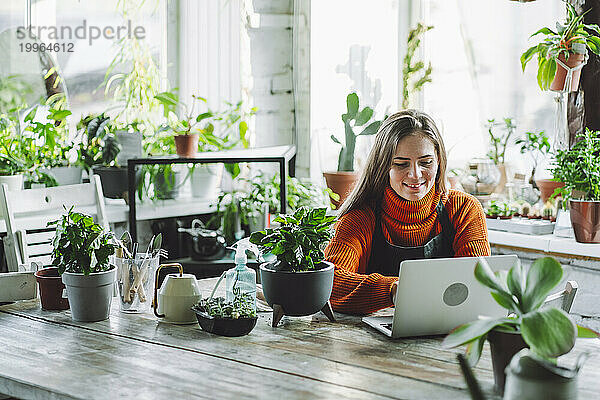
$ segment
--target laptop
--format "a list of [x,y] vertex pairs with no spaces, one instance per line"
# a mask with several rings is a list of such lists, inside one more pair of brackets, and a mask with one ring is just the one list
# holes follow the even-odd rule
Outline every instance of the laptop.
[[[405,260],[400,264],[398,285],[393,316],[363,316],[362,321],[392,338],[429,335],[446,334],[459,325],[476,320],[479,316],[500,317],[508,315],[506,309],[500,306],[492,297],[489,289],[477,281],[474,276],[474,268],[480,257],[466,257],[462,258],[446,258],[411,260]],[[518,260],[517,255],[484,256],[493,271],[510,269]]]

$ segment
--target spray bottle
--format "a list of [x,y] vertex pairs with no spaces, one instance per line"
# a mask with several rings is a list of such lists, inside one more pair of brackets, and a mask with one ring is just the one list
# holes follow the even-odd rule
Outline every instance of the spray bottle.
[[234,288],[241,290],[241,293],[249,294],[253,300],[254,307],[256,307],[256,272],[247,266],[247,261],[246,250],[251,250],[258,258],[259,252],[257,246],[251,243],[247,237],[235,243],[232,248],[236,250],[235,257],[235,267],[230,269],[225,273],[226,277],[226,301],[234,301]]

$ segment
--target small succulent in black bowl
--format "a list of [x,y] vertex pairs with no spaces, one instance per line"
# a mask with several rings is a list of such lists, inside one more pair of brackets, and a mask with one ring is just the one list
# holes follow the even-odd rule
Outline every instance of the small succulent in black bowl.
[[244,293],[238,288],[233,288],[234,297],[233,301],[228,301],[223,297],[218,297],[205,299],[201,299],[199,303],[192,308],[196,314],[199,324],[203,330],[214,334],[231,337],[242,336],[250,333],[255,326],[257,321],[256,311],[254,305],[254,300],[251,295]]

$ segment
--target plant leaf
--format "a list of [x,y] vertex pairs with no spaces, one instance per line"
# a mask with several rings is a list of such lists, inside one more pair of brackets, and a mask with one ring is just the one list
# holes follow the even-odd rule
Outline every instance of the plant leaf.
[[374,121],[365,128],[359,135],[360,136],[372,135],[377,133],[382,122],[383,121]]
[[578,325],[577,326],[577,337],[582,338],[598,338],[600,335],[599,333],[589,328]]
[[475,340],[488,332],[495,327],[507,323],[514,323],[514,319],[506,318],[499,318],[495,319],[488,318],[484,319],[481,319],[459,326],[449,333],[444,339],[442,343],[442,347],[449,348],[459,346]]
[[524,340],[536,354],[546,358],[555,358],[568,352],[572,349],[575,343],[577,329],[575,325],[564,311],[553,308],[529,312],[522,317],[521,332]]
[[525,291],[523,295],[522,310],[525,313],[535,310],[542,304],[549,293],[560,281],[563,275],[562,266],[553,257],[542,257],[533,262],[527,274],[526,280]]
[[355,118],[358,111],[359,105],[359,99],[357,94],[355,93],[350,93],[347,97],[347,116],[350,120]]
[[475,366],[478,362],[481,356],[482,352],[483,346],[485,342],[487,335],[483,335],[467,344],[466,352],[467,360],[470,366]]
[[373,114],[373,110],[369,107],[365,107],[356,117],[355,126],[361,126],[367,123],[371,118]]

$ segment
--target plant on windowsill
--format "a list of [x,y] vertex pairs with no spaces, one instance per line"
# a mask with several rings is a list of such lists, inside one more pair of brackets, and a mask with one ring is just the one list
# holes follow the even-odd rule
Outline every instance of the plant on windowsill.
[[[161,104],[163,108],[163,114],[166,121],[159,129],[159,131],[168,131],[173,133],[175,142],[176,154],[182,157],[194,157],[198,151],[199,136],[203,135],[203,143],[219,139],[213,135],[214,130],[214,126],[211,121],[213,114],[210,110],[196,115],[194,113],[198,101],[207,104],[207,99],[194,95],[192,97],[192,104],[189,108],[184,102],[180,100],[177,90],[159,93],[155,97]],[[205,125],[200,128],[199,125]]]
[[531,47],[522,54],[520,58],[523,72],[527,63],[537,54],[538,68],[537,79],[539,87],[543,90],[566,91],[574,91],[578,89],[581,68],[573,70],[570,87],[565,87],[566,82],[567,70],[557,62],[557,60],[566,65],[571,69],[575,68],[585,62],[588,48],[593,54],[600,55],[600,32],[597,24],[583,24],[584,15],[590,10],[578,15],[573,5],[566,1],[567,17],[564,24],[556,22],[556,31],[546,27],[542,28],[530,36],[544,35],[544,39],[538,44]]
[[509,219],[513,217],[517,213],[517,209],[513,208],[510,202],[501,202],[492,200],[489,207],[486,207],[485,211],[486,217],[491,218]]
[[555,362],[558,356],[568,353],[574,346],[576,337],[598,337],[597,333],[583,327],[575,325],[564,311],[553,307],[549,308],[542,307],[549,293],[561,281],[563,274],[562,265],[552,257],[545,257],[536,260],[527,271],[517,262],[506,274],[494,273],[483,258],[477,264],[474,271],[475,277],[479,282],[490,289],[490,293],[497,303],[508,310],[509,316],[500,318],[483,318],[455,328],[443,341],[443,346],[448,348],[467,345],[466,354],[470,364],[475,365],[479,360],[486,338],[490,343],[496,388],[503,392],[505,378],[504,369],[514,354],[523,348],[528,347],[538,356]]
[[520,145],[520,153],[523,154],[527,153],[530,155],[532,162],[532,169],[529,182],[534,188],[538,187],[535,181],[536,168],[537,169],[540,157],[545,158],[550,150],[550,145],[548,137],[543,130],[539,132],[527,132],[520,138],[515,141],[515,144]]
[[83,168],[79,161],[78,150],[69,135],[66,117],[72,114],[70,110],[50,108],[46,117],[46,122],[41,122],[35,119],[38,109],[37,105],[23,118],[26,124],[23,135],[31,138],[35,144],[36,172],[34,179],[31,179],[31,183],[45,184],[47,186],[67,185],[81,183]]
[[569,204],[571,221],[574,230],[576,241],[584,243],[600,243],[600,164],[598,160],[600,156],[600,131],[592,131],[586,128],[585,134],[578,136],[578,140],[569,150],[557,150],[555,157],[555,164],[552,170],[554,179],[563,182],[565,186],[555,190],[555,194],[561,194],[564,200],[563,205]]
[[301,207],[292,214],[280,215],[273,221],[281,226],[251,233],[250,242],[258,246],[263,255],[269,254],[277,259],[259,265],[263,292],[266,300],[273,309],[272,326],[276,326],[283,315],[298,316],[310,315],[322,310],[332,322],[334,319],[329,300],[333,284],[334,265],[324,260],[324,248],[332,236],[331,225],[335,222],[336,216],[327,216],[325,207],[312,209]]
[[[373,109],[365,107],[360,111],[359,98],[356,93],[349,93],[346,99],[347,111],[341,117],[344,127],[344,140],[343,142],[334,135],[330,135],[333,142],[342,146],[338,158],[338,165],[337,172],[324,172],[323,174],[329,188],[340,196],[339,200],[332,200],[332,202],[337,208],[341,205],[353,188],[358,178],[358,173],[354,172],[354,167],[356,140],[360,136],[367,136],[376,134],[380,126],[383,121],[373,119]],[[360,133],[356,133],[355,128],[357,131],[360,127]]]
[[58,220],[48,223],[49,226],[56,226],[56,233],[53,240],[52,265],[58,268],[58,272],[62,275],[62,280],[66,287],[73,320],[78,321],[99,321],[108,318],[113,292],[113,288],[117,270],[115,266],[110,264],[109,258],[118,246],[112,242],[113,235],[95,222],[91,216],[76,212],[72,208]]

